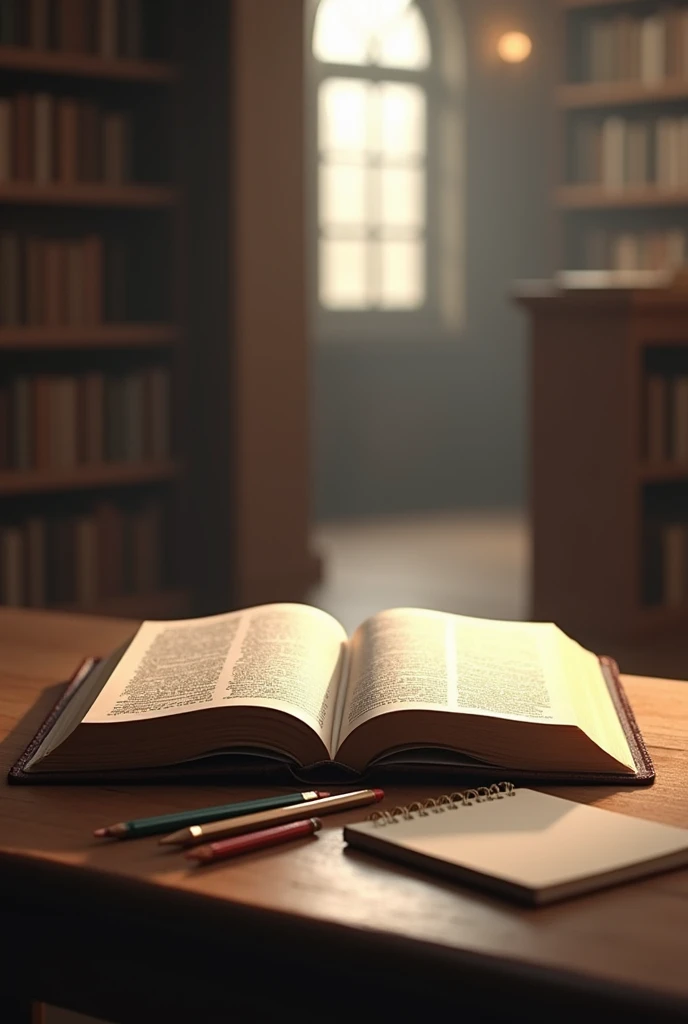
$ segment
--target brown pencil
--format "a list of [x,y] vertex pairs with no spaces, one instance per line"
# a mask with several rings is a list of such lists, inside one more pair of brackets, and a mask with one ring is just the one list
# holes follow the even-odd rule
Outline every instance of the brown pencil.
[[317,816],[375,803],[385,797],[382,789],[368,789],[310,801],[306,806],[302,805],[265,811],[241,817],[212,822],[204,825],[196,825],[179,830],[159,840],[159,844],[186,846],[217,840],[301,819],[305,817]]

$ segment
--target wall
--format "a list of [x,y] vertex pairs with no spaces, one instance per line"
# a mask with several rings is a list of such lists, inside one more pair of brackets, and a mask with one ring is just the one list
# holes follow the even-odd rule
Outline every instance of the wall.
[[[553,4],[540,0],[457,0],[464,26],[468,56],[467,101],[467,325],[460,337],[442,341],[419,337],[416,341],[372,340],[313,342],[314,515],[319,519],[432,508],[516,506],[525,498],[526,393],[526,322],[506,297],[511,282],[518,278],[547,275],[549,261],[547,196],[550,180],[550,60],[554,21]],[[521,67],[505,66],[494,56],[494,43],[500,30],[520,28],[533,38],[534,50],[529,61]]]

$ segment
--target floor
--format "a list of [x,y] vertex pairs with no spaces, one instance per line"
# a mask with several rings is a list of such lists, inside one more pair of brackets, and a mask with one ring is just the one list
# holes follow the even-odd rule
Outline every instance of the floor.
[[422,607],[471,615],[509,619],[521,619],[527,616],[528,529],[524,516],[519,513],[486,512],[466,514],[446,513],[417,516],[369,519],[322,525],[316,532],[315,545],[324,560],[324,580],[308,599],[338,617],[349,633],[368,616],[384,608],[401,606]]
[[[324,563],[324,580],[309,596],[309,600],[337,617],[350,633],[367,617],[381,609],[399,606],[423,607],[490,618],[527,619],[529,611],[528,579],[529,533],[524,512],[441,513],[325,524],[317,528],[315,541]],[[604,641],[604,652],[616,658],[623,672],[688,680],[688,637],[676,637],[641,646]]]

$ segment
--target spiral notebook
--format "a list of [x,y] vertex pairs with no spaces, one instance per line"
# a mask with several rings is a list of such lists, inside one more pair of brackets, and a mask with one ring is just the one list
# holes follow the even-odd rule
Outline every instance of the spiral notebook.
[[639,819],[527,789],[517,789],[510,783],[501,783],[376,813],[367,821],[345,827],[343,836],[350,846],[482,888],[526,904],[542,905],[688,864],[688,830]]

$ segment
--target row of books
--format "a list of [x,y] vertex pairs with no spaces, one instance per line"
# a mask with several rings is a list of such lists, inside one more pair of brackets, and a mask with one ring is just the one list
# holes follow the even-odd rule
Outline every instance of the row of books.
[[583,264],[586,269],[633,271],[640,270],[660,271],[677,269],[686,265],[688,253],[686,231],[680,228],[634,232],[609,230],[604,228],[592,228],[586,231],[583,240]]
[[0,45],[23,46],[38,50],[54,50],[75,53],[91,53],[107,58],[125,57],[138,59],[142,54],[142,15],[141,0],[0,0]]
[[128,593],[150,593],[165,587],[165,535],[164,506],[159,498],[148,498],[124,509],[111,501],[98,502],[89,512],[53,516],[31,515],[18,522],[0,524],[0,603],[4,605],[42,607],[58,604],[73,604],[85,608],[93,607],[98,600]]
[[650,463],[671,461],[688,465],[688,374],[679,374],[649,373],[645,380],[646,395],[645,434],[644,455]]
[[582,36],[581,71],[583,80],[594,82],[637,80],[649,85],[670,78],[688,79],[688,10],[684,7],[668,7],[648,15],[640,17],[629,11],[611,17],[591,18],[585,23]]
[[646,525],[646,547],[645,598],[648,604],[674,607],[688,603],[688,522],[657,518],[650,518]]
[[163,460],[169,457],[171,449],[170,373],[166,367],[155,367],[132,372],[107,376],[100,372],[89,372],[76,375],[18,375],[0,387],[0,470],[63,469],[80,465],[108,462],[136,462]]
[[57,238],[23,237],[15,232],[0,232],[0,326],[31,325],[94,325],[102,320],[103,243],[101,238],[95,235],[78,238]]
[[59,97],[43,92],[33,94],[21,92],[13,96],[0,98],[0,182],[31,181],[38,184],[86,182],[123,183],[131,180],[131,115],[125,112],[103,109],[93,102],[69,97]]
[[661,116],[653,119],[633,119],[612,115],[600,121],[582,120],[575,124],[572,135],[573,147],[571,166],[573,182],[602,184],[609,189],[652,184],[663,189],[674,189],[688,186],[688,116],[674,117]]
[[28,326],[95,325],[103,321],[120,322],[128,319],[131,312],[127,247],[121,238],[95,235],[50,238],[11,231],[0,231],[0,327]]

